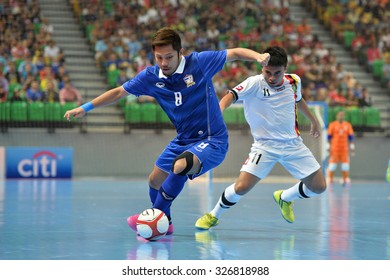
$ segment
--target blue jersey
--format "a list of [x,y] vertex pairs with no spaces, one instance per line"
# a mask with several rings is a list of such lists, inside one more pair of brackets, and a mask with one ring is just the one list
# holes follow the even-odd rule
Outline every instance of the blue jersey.
[[219,105],[219,101],[216,95],[212,82],[213,76],[222,69],[226,61],[227,51],[215,51],[195,52],[187,56],[183,57],[178,68],[174,74],[168,77],[165,76],[157,65],[148,67],[139,73],[137,76],[123,84],[123,88],[129,93],[137,96],[144,95],[153,96],[166,113],[176,129],[177,133],[177,139],[186,143],[194,142],[212,137],[227,138],[227,130]]

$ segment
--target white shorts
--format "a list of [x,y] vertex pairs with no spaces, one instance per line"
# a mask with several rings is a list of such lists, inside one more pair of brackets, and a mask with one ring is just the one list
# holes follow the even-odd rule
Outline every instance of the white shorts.
[[278,162],[295,178],[299,180],[305,178],[321,168],[321,167],[310,150],[306,146],[300,137],[289,141],[276,141],[270,140],[259,142],[253,142],[249,156],[243,165],[240,171],[245,171],[263,180],[270,172],[276,163]]

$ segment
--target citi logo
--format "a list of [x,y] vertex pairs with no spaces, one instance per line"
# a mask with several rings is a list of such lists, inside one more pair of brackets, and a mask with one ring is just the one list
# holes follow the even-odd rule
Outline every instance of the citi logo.
[[47,178],[52,177],[57,177],[57,158],[55,154],[49,151],[40,151],[33,155],[32,159],[24,159],[19,162],[17,166],[18,173],[23,177],[43,177]]

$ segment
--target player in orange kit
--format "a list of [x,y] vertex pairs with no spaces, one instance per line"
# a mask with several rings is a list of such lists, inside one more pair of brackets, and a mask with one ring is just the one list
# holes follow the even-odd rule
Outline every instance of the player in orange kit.
[[344,111],[339,111],[337,114],[336,120],[330,123],[328,129],[328,140],[330,144],[330,152],[328,170],[328,183],[333,184],[334,173],[337,167],[337,163],[341,163],[342,179],[343,187],[350,183],[349,173],[350,167],[349,150],[353,154],[355,149],[354,140],[354,132],[351,124],[347,121],[345,121],[345,115]]

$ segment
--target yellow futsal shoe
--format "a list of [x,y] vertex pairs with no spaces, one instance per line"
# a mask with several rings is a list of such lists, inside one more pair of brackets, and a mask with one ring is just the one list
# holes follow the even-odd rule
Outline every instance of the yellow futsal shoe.
[[195,226],[197,229],[206,230],[210,229],[212,227],[216,226],[218,223],[218,219],[210,213],[207,213],[204,215],[196,221]]
[[273,196],[275,201],[279,206],[281,210],[281,213],[283,217],[287,222],[292,223],[293,223],[295,219],[293,210],[292,208],[293,202],[287,202],[281,199],[281,195],[283,191],[284,190],[278,190],[273,193]]

